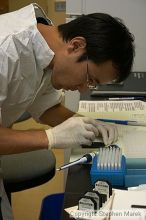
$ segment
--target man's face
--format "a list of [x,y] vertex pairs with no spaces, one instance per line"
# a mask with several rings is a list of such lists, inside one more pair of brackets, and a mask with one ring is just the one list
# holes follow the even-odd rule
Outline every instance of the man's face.
[[107,61],[101,64],[97,65],[92,62],[91,60],[79,62],[71,60],[68,58],[64,58],[59,65],[53,68],[52,81],[54,88],[58,89],[73,90],[71,91],[78,90],[79,92],[83,92],[87,90],[88,90],[90,85],[95,86],[99,84],[105,84],[111,82],[115,80],[117,76],[117,72],[112,63],[112,61]]
[[[72,46],[73,45],[66,45],[65,49],[61,50],[57,53],[55,55],[53,68],[52,81],[54,88],[58,89],[73,90],[71,91],[78,90],[79,92],[83,92],[87,90],[88,90],[90,84],[91,85],[106,84],[116,79],[117,77],[117,71],[114,67],[112,61],[110,61],[110,60],[98,65],[87,59],[87,60],[81,62],[77,62],[79,58],[84,52],[85,54],[85,49],[86,48],[82,47],[77,48],[78,44],[78,41],[77,43]],[[75,49],[73,47],[74,45]]]

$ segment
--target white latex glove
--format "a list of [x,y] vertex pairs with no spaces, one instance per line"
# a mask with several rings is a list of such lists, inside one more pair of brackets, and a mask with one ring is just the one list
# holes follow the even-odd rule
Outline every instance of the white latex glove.
[[51,129],[46,130],[46,133],[48,138],[49,144],[49,148],[56,147],[56,148],[61,147],[65,148],[68,147],[75,147],[81,145],[86,145],[90,146],[94,140],[97,136],[101,135],[105,144],[110,144],[117,139],[117,133],[115,127],[105,123],[86,117],[72,117],[65,121],[59,125]]
[[103,139],[103,141],[105,145],[109,145],[112,144],[112,143],[117,141],[118,137],[118,130],[116,126],[112,124],[104,122],[102,122],[98,120],[96,120],[98,130],[100,135]]

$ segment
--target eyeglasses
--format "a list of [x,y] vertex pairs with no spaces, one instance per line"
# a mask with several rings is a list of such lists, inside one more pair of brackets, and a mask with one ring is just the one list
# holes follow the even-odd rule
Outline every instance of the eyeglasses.
[[[87,62],[87,70],[86,75],[87,77],[86,82],[87,86],[90,90],[97,89],[97,85],[100,83],[98,83],[90,77],[88,63],[88,55],[86,60]],[[107,83],[105,83],[105,85],[108,84],[113,84],[117,83],[118,79],[115,79]]]
[[87,63],[87,73],[86,71],[87,80],[86,78],[87,87],[92,90],[92,89],[96,89],[97,85],[97,83],[92,79],[90,77],[88,63],[88,55],[87,57],[87,61],[86,59]]

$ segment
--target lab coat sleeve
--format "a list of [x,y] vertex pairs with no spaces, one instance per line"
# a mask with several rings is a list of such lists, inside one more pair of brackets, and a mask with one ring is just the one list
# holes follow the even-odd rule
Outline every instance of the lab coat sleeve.
[[8,70],[7,72],[8,66],[8,59],[5,55],[1,49],[0,50],[0,126],[2,123],[2,115],[1,117],[2,113],[2,105],[5,100],[7,96],[8,84]]

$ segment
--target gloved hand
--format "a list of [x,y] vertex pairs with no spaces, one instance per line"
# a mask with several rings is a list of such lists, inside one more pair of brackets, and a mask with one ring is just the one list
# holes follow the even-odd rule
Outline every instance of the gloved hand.
[[64,147],[62,148],[69,147],[75,147],[81,145],[86,145],[90,146],[96,137],[100,135],[103,137],[103,140],[106,145],[116,141],[118,135],[115,127],[106,123],[101,122],[87,117],[72,117],[70,118],[59,125],[53,128],[46,130],[46,132],[49,142],[49,148],[56,147]]
[[103,141],[105,145],[109,145],[112,144],[112,143],[117,141],[118,137],[118,130],[116,126],[112,124],[104,122],[102,122],[98,120],[96,120],[97,126],[99,133],[99,134],[103,139]]

